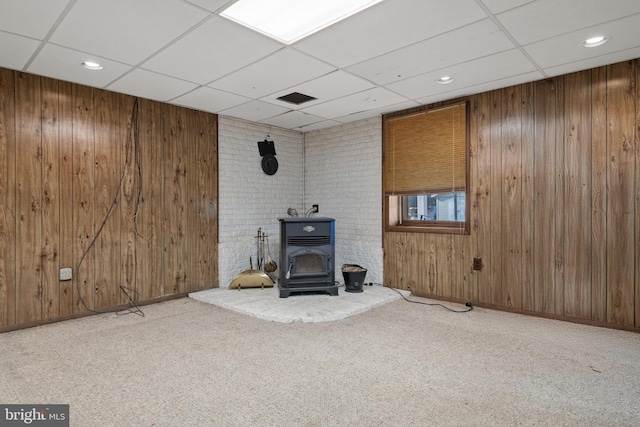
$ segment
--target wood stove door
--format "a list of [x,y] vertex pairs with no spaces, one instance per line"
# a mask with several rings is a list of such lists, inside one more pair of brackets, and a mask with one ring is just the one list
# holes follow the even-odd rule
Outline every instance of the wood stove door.
[[330,274],[333,268],[332,261],[330,257],[324,252],[306,248],[307,249],[297,251],[290,254],[289,259],[287,285],[298,284],[306,284],[320,281],[322,283],[331,281]]

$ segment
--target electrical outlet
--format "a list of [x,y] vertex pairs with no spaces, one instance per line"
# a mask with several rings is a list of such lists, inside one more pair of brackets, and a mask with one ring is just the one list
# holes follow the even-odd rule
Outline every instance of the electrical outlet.
[[60,281],[67,281],[72,279],[72,269],[70,268],[61,268],[60,271]]
[[473,270],[477,270],[478,271],[482,269],[482,259],[477,257],[475,258],[473,258]]
[[319,212],[319,206],[318,204],[314,204],[313,206],[312,204],[312,208],[314,208],[314,212],[317,213]]

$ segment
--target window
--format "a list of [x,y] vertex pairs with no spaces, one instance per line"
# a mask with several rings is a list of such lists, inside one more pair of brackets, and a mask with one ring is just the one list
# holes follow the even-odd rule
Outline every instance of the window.
[[464,102],[435,109],[423,109],[384,115],[383,120],[383,182],[385,202],[385,231],[400,231],[433,232],[463,234],[469,234],[468,183],[468,104]]
[[402,200],[403,206],[403,223],[409,221],[452,221],[465,222],[465,192],[448,192],[446,193],[436,193],[424,195],[403,196]]

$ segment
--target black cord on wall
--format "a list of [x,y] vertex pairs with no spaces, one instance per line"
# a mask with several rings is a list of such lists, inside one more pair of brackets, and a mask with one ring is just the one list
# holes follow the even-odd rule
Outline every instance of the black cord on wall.
[[[135,212],[133,216],[134,228],[136,235],[142,237],[137,228],[137,222],[141,200],[142,190],[142,174],[141,151],[139,133],[139,104],[137,96],[132,107],[131,118],[131,127],[128,132],[125,153],[125,162],[122,168],[120,179],[117,189],[112,202],[92,240],[81,256],[76,269],[76,289],[79,300],[87,311],[94,313],[101,314],[108,311],[101,311],[90,308],[82,296],[80,290],[80,270],[87,255],[94,246],[98,238],[117,204],[123,185],[127,168],[131,165],[132,145],[135,152],[135,159],[138,172],[138,189],[135,207]],[[129,301],[129,307],[115,313],[119,315],[133,313],[144,317],[144,312],[138,307],[137,302],[139,298],[139,293],[137,290],[137,251],[134,250],[134,285],[133,289],[120,285],[119,287]]]

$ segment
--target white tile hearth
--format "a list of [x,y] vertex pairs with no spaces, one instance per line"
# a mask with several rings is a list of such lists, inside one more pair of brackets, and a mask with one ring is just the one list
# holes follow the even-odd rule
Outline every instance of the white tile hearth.
[[[401,295],[395,290],[378,285],[363,287],[363,292],[357,293],[344,292],[344,287],[339,287],[339,296],[331,296],[327,294],[294,294],[286,298],[280,298],[277,286],[263,289],[257,288],[239,290],[235,289],[219,288],[190,293],[190,298],[261,319],[285,323],[304,323],[333,321],[342,319],[359,314],[393,301],[401,299]],[[399,291],[408,298],[410,291]]]

